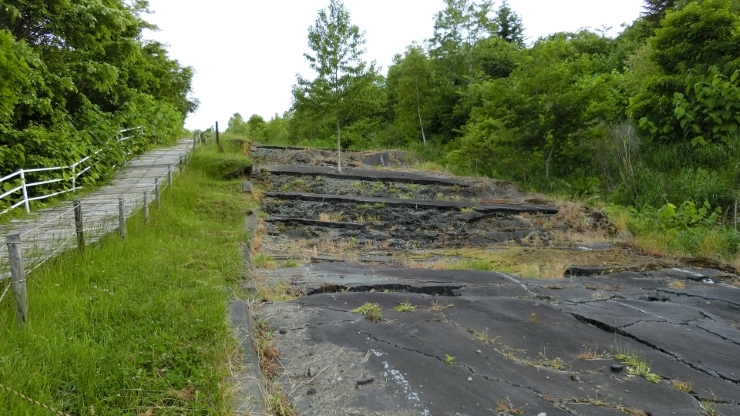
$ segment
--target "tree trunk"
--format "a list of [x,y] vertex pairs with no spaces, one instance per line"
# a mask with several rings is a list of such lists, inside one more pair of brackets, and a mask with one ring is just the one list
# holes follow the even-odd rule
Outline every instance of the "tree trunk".
[[553,153],[553,149],[552,147],[546,160],[546,178],[549,178],[549,174],[550,164],[551,157]]
[[341,149],[340,128],[340,124],[338,114],[337,112],[336,128],[337,134],[337,140],[338,162],[337,167],[338,165],[338,170],[341,174],[342,171],[341,158]]
[[415,91],[416,93],[417,111],[419,119],[421,133],[422,135],[424,145],[426,146],[426,144],[425,131],[424,133],[422,118],[420,110],[420,104],[418,86],[418,77],[415,77],[415,82],[416,86]]

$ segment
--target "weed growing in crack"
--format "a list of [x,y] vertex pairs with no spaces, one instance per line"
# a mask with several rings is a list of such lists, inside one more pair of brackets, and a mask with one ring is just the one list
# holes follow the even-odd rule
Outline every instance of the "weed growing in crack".
[[577,359],[585,361],[605,359],[610,355],[605,351],[599,354],[598,348],[594,349],[586,348],[587,350],[581,353],[576,356]]
[[625,351],[621,351],[614,355],[614,358],[628,366],[628,374],[642,377],[653,383],[658,383],[661,381],[661,377],[657,374],[651,373],[649,365],[644,358],[633,352]]
[[261,254],[256,256],[252,259],[252,264],[254,268],[261,269],[268,269],[272,270],[277,269],[278,265],[275,261],[273,257],[268,255]]
[[446,364],[452,365],[455,363],[456,357],[445,354],[445,358],[444,361]]
[[672,281],[668,286],[674,289],[680,289],[682,290],[686,288],[686,286],[684,282],[678,281]]
[[700,403],[700,408],[704,416],[721,416],[716,407],[716,405],[714,402],[707,400],[702,400]]
[[413,305],[407,300],[405,301],[400,303],[394,308],[396,311],[403,312],[413,312],[416,308],[417,307]]
[[279,393],[273,393],[269,398],[268,405],[272,413],[272,414],[280,416],[292,416],[297,415],[297,413],[294,405],[287,400],[284,396]]
[[437,301],[432,301],[430,304],[429,310],[435,312],[439,312],[443,311],[443,310],[454,306],[455,305],[451,303],[446,305],[442,305]]
[[368,302],[357,308],[350,311],[352,313],[360,313],[364,315],[366,319],[370,320],[372,322],[382,322],[382,308],[377,304]]
[[276,282],[271,282],[263,276],[257,273],[252,275],[252,280],[254,281],[257,293],[260,298],[269,301],[287,301],[297,299],[305,294],[299,290],[288,281]]
[[690,394],[693,392],[693,386],[690,382],[686,382],[678,380],[671,380],[670,383],[671,387],[672,387],[677,390],[681,391],[685,393]]
[[567,370],[567,366],[562,359],[558,357],[554,359],[547,358],[544,351],[540,353],[538,359],[532,362],[531,364],[536,365],[553,368],[559,370],[564,371],[562,370]]
[[473,333],[476,338],[485,343],[491,344],[495,344],[497,339],[500,337],[489,338],[488,329],[487,327],[483,332],[474,331],[469,329],[469,331]]
[[275,361],[280,358],[279,352],[274,343],[273,334],[273,330],[267,321],[258,317],[255,321],[255,334],[254,338],[255,348],[258,356],[260,368],[265,378],[265,395],[269,413],[280,416],[292,416],[296,415],[296,411],[295,407],[282,392],[282,386],[276,382],[278,367]]
[[300,267],[301,265],[298,261],[291,259],[292,260],[287,260],[283,262],[282,261],[281,267],[285,268],[289,268]]
[[531,313],[528,317],[528,321],[531,323],[535,324],[538,323],[538,317],[536,313]]
[[523,410],[515,408],[512,404],[509,398],[507,398],[496,401],[497,408],[496,406],[495,412],[500,413],[511,415],[522,415],[526,413]]

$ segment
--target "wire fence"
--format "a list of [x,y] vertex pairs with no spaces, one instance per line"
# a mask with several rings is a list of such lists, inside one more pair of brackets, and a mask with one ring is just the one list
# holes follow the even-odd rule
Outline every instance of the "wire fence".
[[[31,212],[30,206],[31,202],[50,198],[82,189],[78,184],[81,176],[88,172],[94,167],[95,159],[100,153],[110,149],[113,141],[123,144],[131,140],[143,136],[143,127],[139,126],[119,131],[116,138],[108,142],[106,148],[100,149],[72,164],[65,166],[57,166],[26,169],[22,169],[0,178],[0,188],[6,191],[0,195],[0,203],[5,204],[9,207],[0,212],[0,215],[5,214],[14,209],[23,206],[27,214]],[[43,192],[39,195],[32,196],[32,190],[38,187],[52,187],[52,193]],[[29,182],[29,173],[31,177],[41,174],[35,182]],[[126,158],[133,153],[128,149],[124,149]],[[14,202],[13,198],[18,196],[20,193],[21,199]]]
[[[173,181],[184,172],[193,154],[199,147],[211,141],[213,135],[197,132],[192,139],[181,140],[174,148],[151,151],[136,158],[118,172],[111,183],[67,205],[46,209],[33,214],[33,218],[14,220],[0,228],[0,233],[6,233],[5,243],[0,246],[0,305],[12,288],[19,325],[24,326],[27,317],[26,276],[60,253],[94,243],[112,232],[118,232],[124,239],[126,234],[126,220],[142,211],[145,219],[149,219],[149,208],[152,203],[160,208],[162,192],[173,186]],[[69,415],[0,383],[0,389],[54,414],[65,416]]]
[[[194,151],[208,140],[207,136],[197,134],[191,139],[184,139],[172,148],[155,150],[136,157],[118,171],[110,183],[79,199],[33,213],[26,218],[15,220],[0,226],[0,234],[6,236],[0,245],[0,304],[6,296],[11,287],[25,281],[25,277],[51,259],[66,251],[80,248],[98,241],[110,232],[117,232],[125,237],[127,219],[142,211],[147,220],[150,205],[161,203],[161,195],[186,168]],[[9,242],[11,236],[19,236],[21,242],[20,251],[24,276],[17,279],[13,277],[12,257]]]

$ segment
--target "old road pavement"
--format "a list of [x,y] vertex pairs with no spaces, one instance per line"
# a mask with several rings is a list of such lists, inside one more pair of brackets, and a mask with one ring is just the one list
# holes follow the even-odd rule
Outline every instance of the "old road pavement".
[[273,374],[265,374],[304,415],[654,415],[740,415],[740,292],[737,277],[729,270],[684,260],[648,256],[620,243],[625,236],[599,211],[567,203],[554,203],[520,191],[505,182],[408,171],[411,164],[401,152],[373,154],[347,152],[342,175],[332,167],[334,152],[312,149],[253,147],[252,156],[260,167],[251,182],[264,192],[252,253],[255,267],[250,285],[265,299],[252,308],[257,323],[268,324],[279,354]]

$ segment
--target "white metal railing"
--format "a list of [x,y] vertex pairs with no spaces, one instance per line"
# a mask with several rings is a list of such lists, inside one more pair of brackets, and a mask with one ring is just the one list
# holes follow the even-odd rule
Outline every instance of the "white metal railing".
[[[30,214],[30,202],[49,198],[70,192],[75,192],[83,187],[77,186],[78,178],[92,168],[92,165],[83,168],[83,164],[101,152],[107,149],[100,149],[90,155],[85,157],[73,164],[67,166],[63,166],[27,169],[20,169],[20,170],[0,178],[0,189],[4,188],[3,184],[17,177],[20,179],[20,185],[0,195],[0,202],[20,190],[22,196],[21,200],[10,205],[7,209],[0,211],[0,216],[22,205],[24,206],[26,212]],[[66,180],[71,181],[71,188],[65,189],[49,194],[42,195],[29,198],[29,189],[34,187],[62,182]],[[30,183],[27,182],[26,174],[31,173],[59,171],[65,171],[66,170],[72,171],[67,179],[63,174],[58,178],[49,179]],[[118,135],[122,137],[115,139],[119,142],[124,142],[143,134],[143,127],[139,126],[131,128],[120,130]],[[127,155],[132,154],[128,150]]]

